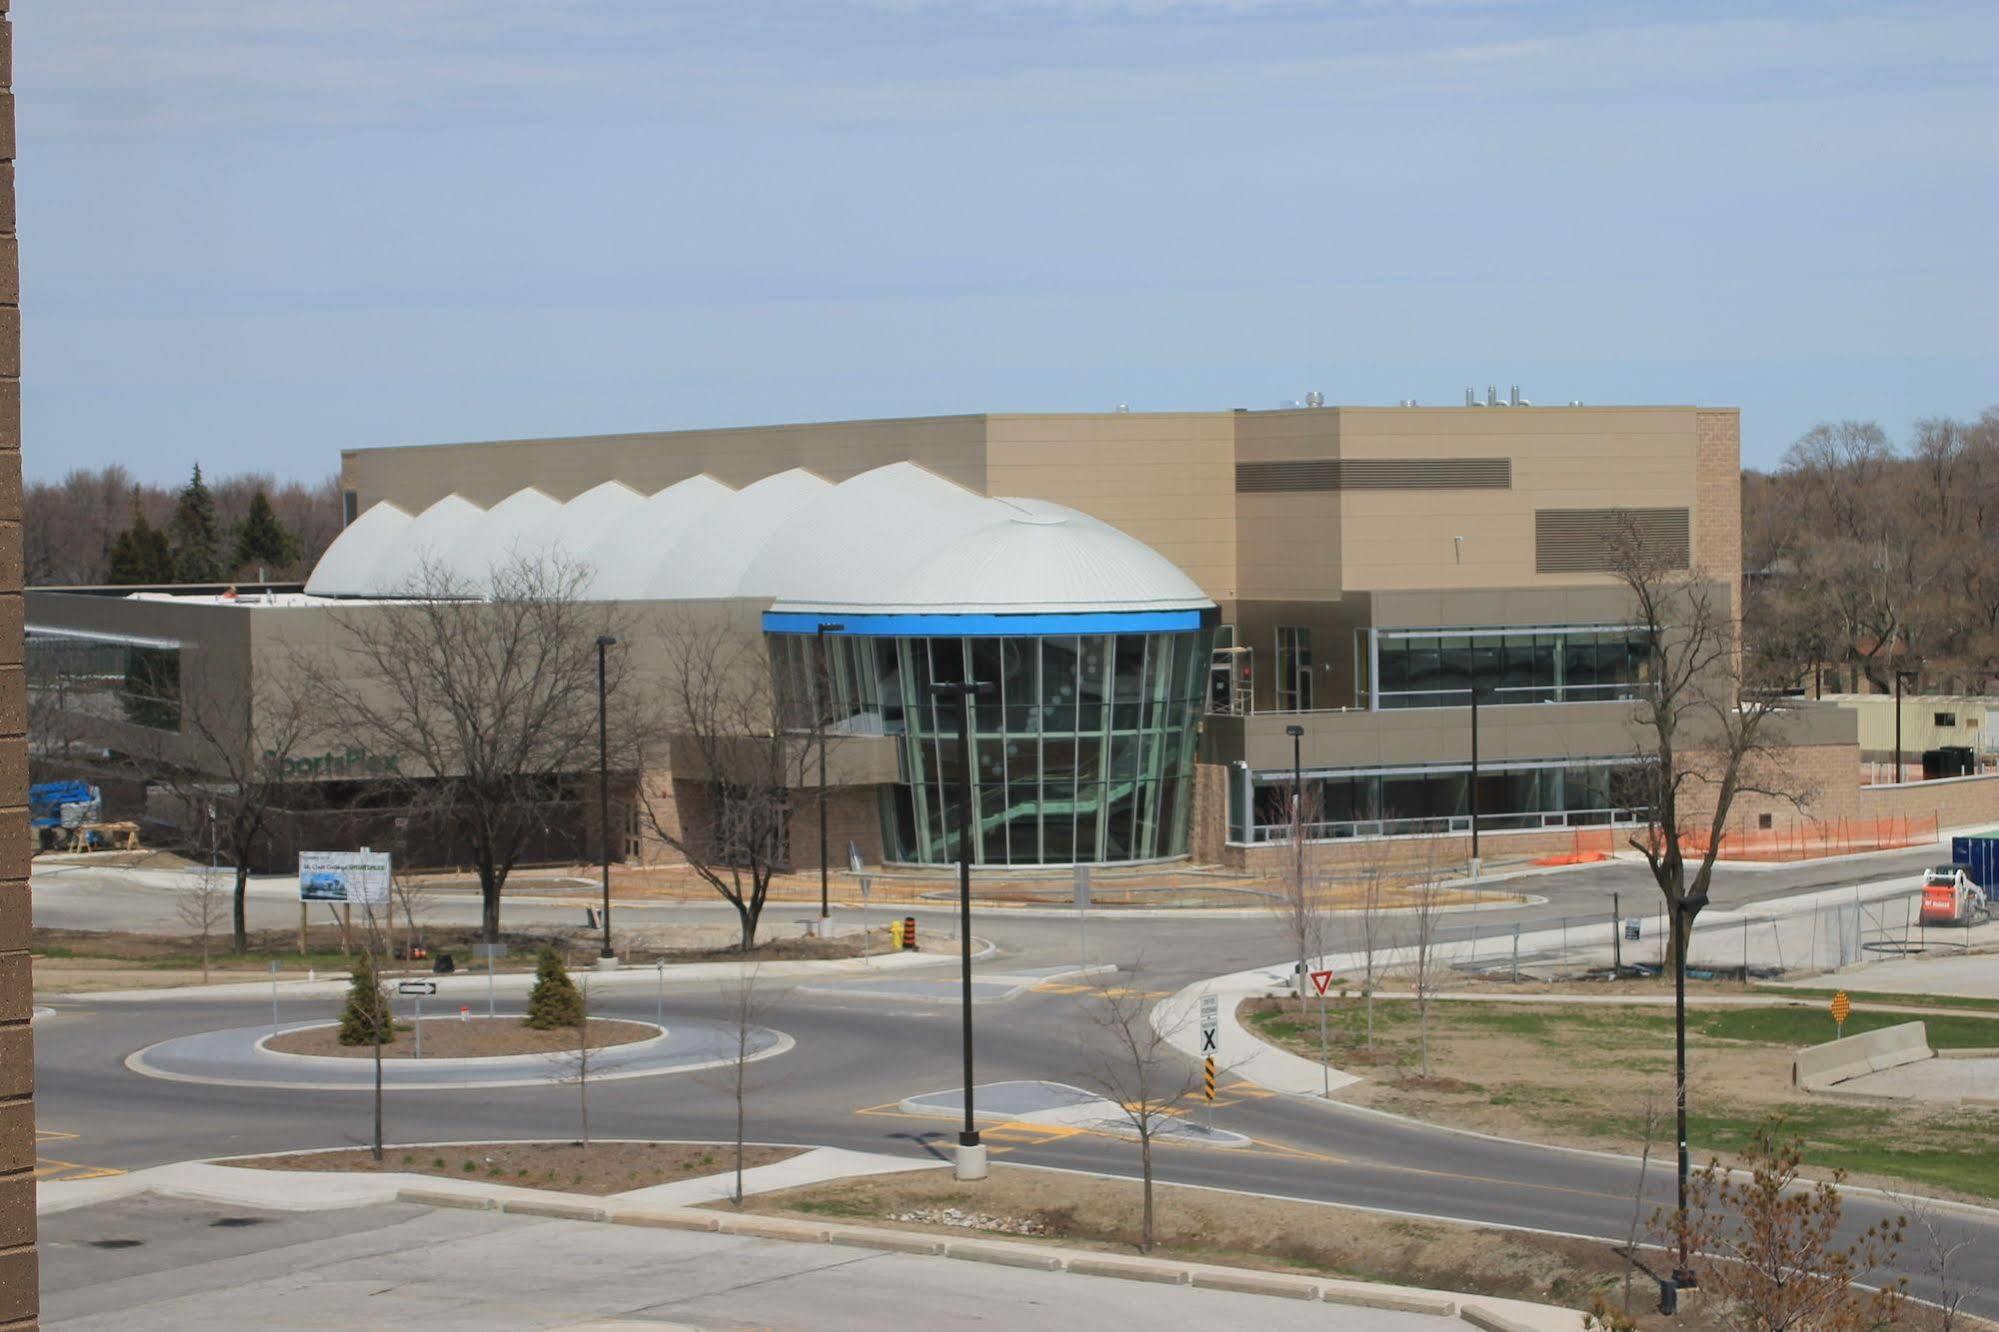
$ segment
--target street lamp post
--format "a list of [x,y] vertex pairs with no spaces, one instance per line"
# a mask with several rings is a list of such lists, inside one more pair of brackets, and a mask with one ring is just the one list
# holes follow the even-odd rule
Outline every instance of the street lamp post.
[[959,1181],[983,1179],[987,1173],[986,1151],[975,1124],[970,872],[973,851],[972,828],[975,818],[971,713],[974,697],[987,692],[988,686],[969,682],[936,683],[931,686],[933,698],[957,700],[959,751],[959,849],[962,1041],[964,1092],[964,1126],[960,1133],[954,1173]]
[[615,962],[611,939],[611,893],[610,889],[611,829],[609,823],[608,772],[607,685],[607,649],[617,643],[616,637],[607,634],[598,636],[596,643],[598,658],[599,784],[602,909],[602,940],[599,964]]
[[1690,942],[1695,918],[1709,900],[1705,891],[1691,895],[1684,895],[1674,904],[1676,917],[1674,921],[1675,989],[1677,1180],[1678,1221],[1677,1226],[1677,1263],[1672,1276],[1675,1287],[1694,1288],[1698,1280],[1691,1268],[1687,1230],[1687,1216],[1690,1157],[1688,1137],[1685,987],[1687,965],[1686,951]]
[[1294,752],[1291,832],[1294,849],[1295,875],[1294,926],[1297,932],[1299,950],[1297,988],[1301,1009],[1305,1000],[1307,976],[1307,957],[1303,822],[1302,751],[1303,726],[1292,724],[1286,726],[1286,734],[1292,739]]
[[[825,727],[826,699],[823,694],[814,703],[815,726],[818,731],[818,799],[819,845],[822,934],[829,916],[828,826],[827,807],[827,739]],[[819,670],[821,691],[829,689],[831,676],[825,668],[825,635],[829,632],[840,632],[845,628],[842,623],[819,622],[815,630],[815,663]]]

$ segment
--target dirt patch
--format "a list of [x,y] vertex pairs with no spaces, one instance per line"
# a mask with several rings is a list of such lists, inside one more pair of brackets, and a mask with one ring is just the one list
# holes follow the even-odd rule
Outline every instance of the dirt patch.
[[[1368,1043],[1364,1000],[1353,998],[1328,1004],[1331,1063],[1363,1072],[1364,1080],[1335,1093],[1340,1100],[1521,1140],[1639,1154],[1646,1137],[1649,1104],[1654,1155],[1672,1140],[1673,1078],[1672,1014],[1670,1007],[1439,1001],[1430,1006],[1428,1074],[1422,1069],[1420,1024],[1414,1002],[1379,998],[1374,1005],[1374,1041]],[[1843,1169],[1855,1182],[1984,1202],[1999,1196],[1999,1158],[1989,1152],[1989,1113],[1945,1105],[1859,1104],[1808,1097],[1789,1084],[1794,1049],[1812,1039],[1774,1040],[1763,1033],[1811,1024],[1819,1015],[1796,1010],[1707,1007],[1689,1011],[1689,1137],[1696,1158],[1733,1160],[1766,1118],[1782,1116],[1787,1131],[1803,1138],[1806,1163],[1820,1174]],[[1265,999],[1245,1002],[1238,1015],[1252,1031],[1310,1060],[1320,1058],[1318,1005]],[[1967,1014],[1931,1022],[1985,1023],[1986,1015]]]
[[[424,1059],[491,1057],[572,1052],[578,1048],[578,1033],[572,1028],[543,1030],[527,1027],[517,1018],[425,1018],[421,1026]],[[266,1042],[265,1047],[273,1052],[308,1056],[373,1059],[373,1045],[349,1046],[338,1044],[338,1026],[324,1026],[282,1033]],[[605,1019],[589,1020],[589,1047],[595,1049],[627,1045],[659,1036],[658,1029],[648,1024]],[[414,1058],[415,1036],[413,1024],[397,1022],[395,1042],[383,1045],[383,1058],[407,1059]]]
[[[367,1148],[230,1160],[229,1166],[282,1171],[387,1172],[413,1173],[601,1196],[733,1171],[734,1145],[605,1141],[584,1148],[576,1143],[487,1143],[388,1148],[378,1165]],[[747,1145],[744,1150],[744,1168],[775,1163],[799,1155],[803,1149]]]
[[[1620,1291],[1625,1259],[1609,1244],[1381,1216],[1337,1207],[1159,1184],[1155,1189],[1158,1241],[1155,1256],[1284,1272],[1357,1279],[1587,1308],[1596,1293]],[[970,1187],[956,1182],[944,1171],[831,1182],[749,1197],[743,1207],[756,1212],[821,1220],[831,1217],[898,1229],[961,1235],[974,1231],[1120,1253],[1137,1252],[1140,1185],[1018,1166],[995,1165],[988,1179]],[[1640,1326],[1707,1332],[1727,1325],[1695,1306],[1679,1319],[1644,1314]],[[1656,1282],[1641,1268],[1635,1272],[1633,1307],[1649,1310],[1656,1301]],[[1658,1256],[1640,1253],[1641,1265]]]

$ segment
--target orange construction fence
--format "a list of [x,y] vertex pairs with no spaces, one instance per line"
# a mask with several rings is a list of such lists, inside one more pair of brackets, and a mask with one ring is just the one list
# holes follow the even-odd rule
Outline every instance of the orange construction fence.
[[1535,858],[1532,863],[1538,866],[1557,866],[1601,862],[1611,859],[1618,844],[1619,831],[1609,828],[1577,829],[1573,834],[1573,844],[1569,851],[1552,853]]
[[[1770,827],[1723,829],[1719,835],[1721,860],[1790,861],[1920,845],[1936,841],[1941,827],[1938,815],[1923,816],[1893,816],[1869,819],[1792,820]],[[1682,834],[1682,845],[1689,854],[1705,854],[1716,835],[1713,829],[1694,829]]]

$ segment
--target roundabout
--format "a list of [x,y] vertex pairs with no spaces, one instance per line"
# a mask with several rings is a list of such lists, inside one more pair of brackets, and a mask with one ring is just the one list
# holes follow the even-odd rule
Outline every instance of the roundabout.
[[[125,1058],[125,1067],[145,1076],[184,1083],[306,1091],[372,1091],[376,1075],[372,1051],[335,1055],[288,1053],[270,1046],[305,1037],[337,1024],[314,1022],[238,1027],[171,1038],[143,1048]],[[645,1029],[652,1036],[591,1048],[587,1078],[594,1083],[686,1073],[735,1064],[738,1051],[738,1029],[718,1022],[686,1020],[665,1028],[649,1022],[620,1022],[618,1026]],[[547,1086],[576,1080],[579,1065],[573,1050],[461,1058],[385,1057],[381,1063],[382,1088],[395,1091],[449,1091]],[[760,1026],[750,1031],[744,1062],[754,1062],[787,1052],[795,1043],[787,1034]]]

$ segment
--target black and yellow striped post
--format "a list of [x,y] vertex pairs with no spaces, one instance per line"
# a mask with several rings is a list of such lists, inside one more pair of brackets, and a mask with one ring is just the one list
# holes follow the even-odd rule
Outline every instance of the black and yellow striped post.
[[1204,1095],[1207,1102],[1211,1104],[1215,1101],[1216,1083],[1216,1071],[1214,1058],[1210,1056],[1204,1060]]

